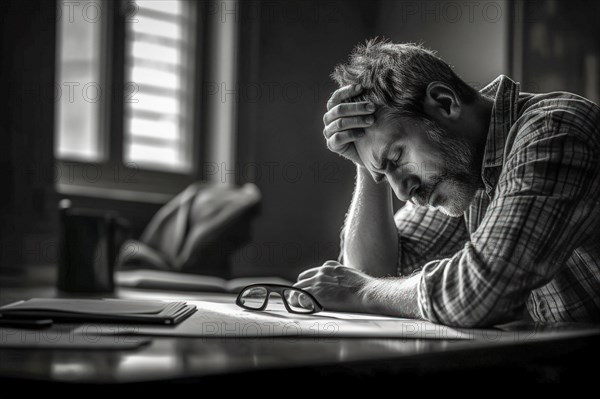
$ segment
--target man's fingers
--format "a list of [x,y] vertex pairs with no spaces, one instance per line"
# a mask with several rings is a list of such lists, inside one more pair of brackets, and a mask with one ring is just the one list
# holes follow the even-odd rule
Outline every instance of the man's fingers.
[[343,101],[355,96],[359,94],[362,90],[362,86],[360,85],[351,85],[345,86],[335,91],[330,98],[327,103],[327,109],[330,110],[335,106]]
[[286,294],[286,299],[289,305],[293,307],[295,307],[299,306],[299,297],[300,293],[296,291],[290,291],[288,292],[290,293]]
[[312,304],[312,300],[307,297],[304,293],[301,293],[297,291],[294,291],[286,296],[286,299],[288,303],[291,307],[298,307],[306,309],[310,308]]
[[374,104],[370,102],[357,102],[353,103],[343,103],[336,105],[324,115],[323,119],[325,126],[337,119],[347,117],[361,115],[367,115],[371,114],[375,112],[376,108]]
[[305,295],[307,294],[299,294],[298,298],[299,306],[305,309],[310,309],[312,306],[312,300]]
[[294,283],[293,287],[299,288],[303,289],[311,286],[312,285],[317,282],[317,277],[315,276],[311,276],[310,278],[302,279],[298,280],[298,282]]
[[[354,147],[353,142],[358,139],[365,128],[373,125],[375,118],[373,114],[376,110],[375,104],[366,101],[360,102],[344,102],[362,93],[363,87],[359,84],[345,86],[335,91],[327,102],[327,111],[323,117],[324,126],[323,134],[327,141],[327,145],[330,150],[349,159],[359,165],[363,164]],[[345,133],[338,136],[341,131],[350,131]]]
[[318,266],[304,271],[298,275],[298,281],[314,276],[317,272],[318,273],[321,267],[322,266]]
[[362,129],[368,127],[372,125],[374,121],[374,117],[371,115],[367,116],[358,116],[343,118],[338,119],[326,126],[323,133],[324,133],[325,138],[329,139],[333,135],[341,131],[353,129]]
[[335,266],[340,265],[338,261],[330,260],[325,262],[322,266],[320,266],[305,270],[305,271],[299,274],[297,279],[298,281],[310,278],[310,277],[315,276],[318,272],[322,271],[324,266]]
[[346,152],[348,144],[353,142],[364,136],[364,132],[361,130],[354,129],[356,130],[349,130],[341,132],[335,134],[327,140],[327,147],[332,151],[338,153]]
[[306,279],[300,280],[293,285],[294,287],[302,289],[309,289],[318,283],[330,283],[337,286],[337,281],[334,277],[325,275],[316,275]]
[[298,281],[309,278],[313,276],[319,272],[321,268],[321,266],[317,266],[319,267],[316,267],[306,270],[298,275]]

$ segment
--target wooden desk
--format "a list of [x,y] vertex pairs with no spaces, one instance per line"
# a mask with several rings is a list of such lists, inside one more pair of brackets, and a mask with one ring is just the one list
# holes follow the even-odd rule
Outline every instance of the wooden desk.
[[[600,343],[600,329],[596,326],[563,324],[559,325],[517,325],[509,327],[520,332],[518,341],[507,343],[495,342],[492,334],[485,340],[363,339],[269,338],[253,339],[231,338],[153,338],[151,345],[136,350],[100,351],[0,349],[0,385],[11,382],[44,383],[48,382],[105,383],[124,383],[176,381],[224,384],[236,388],[238,382],[257,381],[276,378],[280,382],[298,383],[325,376],[329,381],[342,384],[358,380],[377,380],[378,384],[398,384],[398,376],[407,381],[435,378],[436,383],[450,382],[454,384],[476,380],[482,382],[499,378],[510,378],[511,383],[520,383],[565,381],[578,383],[595,381],[595,368],[588,368],[589,359],[596,360]],[[231,301],[233,297],[223,294],[195,294],[134,290],[119,290],[115,297],[157,297],[173,299]],[[32,297],[57,297],[57,291],[49,288],[1,288],[0,305]]]

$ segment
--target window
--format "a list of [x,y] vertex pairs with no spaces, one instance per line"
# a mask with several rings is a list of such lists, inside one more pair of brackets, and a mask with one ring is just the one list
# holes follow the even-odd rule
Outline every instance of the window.
[[187,172],[191,170],[192,111],[191,106],[193,98],[189,88],[193,77],[194,68],[193,15],[190,11],[191,5],[183,1],[149,1],[136,1],[135,13],[126,24],[126,58],[125,137],[125,160],[147,167]]
[[196,84],[197,3],[185,0],[110,1],[106,0],[58,2],[57,37],[57,94],[55,155],[61,168],[59,191],[71,190],[68,186],[87,186],[91,188],[118,188],[127,190],[177,192],[194,179],[198,145],[195,116]]
[[[81,13],[61,13],[57,29],[57,36],[58,40],[57,51],[59,61],[57,68],[59,77],[55,88],[57,96],[57,134],[55,150],[56,157],[96,161],[102,157],[99,130],[99,120],[100,102],[98,90],[102,90],[99,84],[100,78],[101,41],[102,30],[100,22],[90,23],[87,14]],[[88,10],[96,3],[88,1],[82,3],[82,10]]]

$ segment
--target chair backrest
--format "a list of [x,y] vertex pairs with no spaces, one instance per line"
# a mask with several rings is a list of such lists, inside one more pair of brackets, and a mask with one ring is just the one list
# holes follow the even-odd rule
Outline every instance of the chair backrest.
[[241,228],[242,222],[253,215],[253,210],[257,209],[261,198],[260,192],[254,184],[248,183],[241,187],[235,187],[203,183],[193,183],[161,208],[150,221],[139,240],[131,240],[123,246],[117,263],[118,268],[147,268],[176,271],[186,271],[202,273],[215,268],[214,262],[219,262],[218,257],[210,256],[207,251],[211,245],[232,245],[224,241],[229,236],[236,236],[236,229]]

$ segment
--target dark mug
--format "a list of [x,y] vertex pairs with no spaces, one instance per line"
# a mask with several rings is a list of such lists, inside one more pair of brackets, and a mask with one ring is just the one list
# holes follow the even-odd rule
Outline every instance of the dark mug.
[[114,265],[120,246],[127,240],[129,233],[129,223],[115,212],[71,208],[69,200],[63,200],[60,204],[60,225],[58,279],[58,288],[63,291],[70,292],[87,292],[91,293],[110,292],[114,291]]

